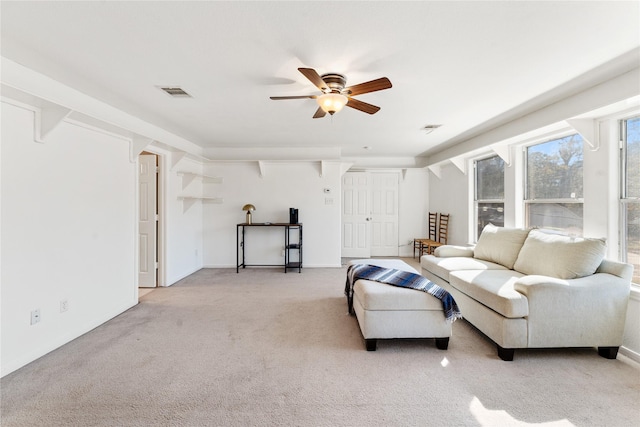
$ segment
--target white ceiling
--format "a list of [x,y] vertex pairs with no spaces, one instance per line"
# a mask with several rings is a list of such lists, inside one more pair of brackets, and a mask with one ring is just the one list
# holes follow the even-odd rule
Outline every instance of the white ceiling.
[[[1,1],[2,55],[184,138],[214,153],[225,153],[230,148],[278,147],[311,149],[334,148],[343,157],[411,157],[427,155],[514,118],[526,108],[535,109],[558,98],[566,88],[595,82],[577,79],[584,74],[599,69],[640,46],[639,2],[548,1],[394,2],[184,2],[19,2]],[[318,90],[296,70],[301,66],[347,75],[348,86],[385,76],[391,80],[393,89],[357,96],[361,100],[382,107],[375,116],[347,108],[332,117],[311,119],[317,107],[314,100],[271,101],[268,96],[316,94]],[[157,86],[180,86],[194,97],[189,99],[173,99],[159,90]],[[443,126],[429,135],[420,128],[433,123]]]

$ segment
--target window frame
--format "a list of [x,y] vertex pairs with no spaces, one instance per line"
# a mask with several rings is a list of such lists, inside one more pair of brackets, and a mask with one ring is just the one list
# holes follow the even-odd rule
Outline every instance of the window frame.
[[[626,124],[629,120],[640,119],[640,114],[635,114],[627,117],[619,118],[618,123],[619,155],[619,224],[618,228],[619,232],[619,258],[621,262],[629,263],[628,254],[628,243],[627,238],[628,232],[627,221],[628,204],[636,204],[640,205],[640,197],[632,197],[627,194],[628,185],[627,160],[628,141],[627,138],[627,128]],[[637,280],[635,281],[632,280],[633,284],[640,285]],[[634,268],[634,276],[638,275]]]
[[[494,158],[501,158],[498,154],[493,154],[477,158],[473,160],[473,167],[474,173],[473,177],[474,181],[474,195],[473,199],[474,205],[474,242],[477,242],[480,236],[478,215],[479,211],[479,204],[484,203],[491,203],[502,204],[503,222],[504,225],[505,193],[506,190],[503,189],[503,195],[502,199],[479,199],[478,196],[479,193],[478,188],[478,162]],[[503,184],[504,186],[505,174],[505,169],[506,163],[503,159],[503,168],[502,172],[503,178]]]
[[[575,131],[567,132],[550,137],[548,136],[542,140],[536,141],[522,146],[523,163],[522,174],[523,176],[522,181],[523,187],[522,200],[524,209],[522,213],[523,217],[523,223],[526,229],[532,227],[530,223],[530,205],[535,204],[578,204],[582,205],[582,210],[583,214],[582,219],[581,232],[579,236],[582,236],[584,232],[584,194],[579,198],[561,198],[533,199],[529,198],[529,180],[528,176],[529,166],[529,160],[528,151],[530,147],[548,143],[572,136],[577,135],[582,139],[583,160],[584,162],[584,140],[580,134]],[[574,235],[576,234],[568,232],[564,229],[548,229],[563,234]],[[584,175],[583,177],[583,185],[584,183]]]

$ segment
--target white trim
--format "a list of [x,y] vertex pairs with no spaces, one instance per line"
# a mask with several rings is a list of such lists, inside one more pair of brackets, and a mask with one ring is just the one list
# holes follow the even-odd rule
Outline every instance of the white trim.
[[448,142],[456,145],[429,155],[427,166],[445,161],[453,157],[457,157],[493,144],[514,142],[528,135],[537,135],[546,130],[556,128],[560,124],[566,127],[565,119],[580,116],[604,106],[637,97],[639,68],[636,67],[608,80],[590,87],[582,91],[545,106],[527,114],[523,114],[518,118],[480,134],[461,141],[454,139]]
[[2,85],[11,88],[11,92],[17,92],[39,104],[50,103],[77,112],[119,128],[159,141],[196,156],[202,156],[203,149],[195,143],[107,104],[11,60],[2,56]]
[[640,353],[638,353],[626,347],[622,346],[619,348],[619,352],[624,356],[627,357],[635,362],[640,363]]
[[138,304],[138,299],[135,300],[107,313],[105,313],[89,322],[84,324],[80,327],[69,332],[55,342],[48,345],[39,347],[11,361],[3,360],[1,376],[3,377],[55,350],[105,323]]
[[569,119],[565,121],[581,135],[583,139],[591,149],[593,151],[597,151],[600,147],[600,122],[596,120],[592,119]]

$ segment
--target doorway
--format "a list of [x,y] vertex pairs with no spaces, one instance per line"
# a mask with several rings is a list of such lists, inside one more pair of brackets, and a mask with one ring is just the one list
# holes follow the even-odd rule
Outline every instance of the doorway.
[[342,257],[368,258],[374,256],[398,256],[398,198],[399,174],[395,172],[348,172],[343,175],[342,184]]
[[146,151],[139,154],[138,169],[138,196],[139,200],[138,213],[138,244],[139,248],[138,271],[138,288],[156,288],[159,283],[159,225],[158,195],[159,181],[159,163],[158,155]]

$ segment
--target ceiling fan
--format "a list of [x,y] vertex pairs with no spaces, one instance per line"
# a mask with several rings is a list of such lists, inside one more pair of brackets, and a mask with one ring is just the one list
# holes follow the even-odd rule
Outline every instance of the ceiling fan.
[[269,99],[276,100],[301,99],[316,99],[319,106],[313,117],[318,118],[324,117],[328,113],[331,115],[341,110],[345,105],[369,114],[374,114],[381,109],[379,107],[353,98],[353,96],[367,93],[391,88],[392,85],[388,78],[384,77],[367,82],[347,87],[345,87],[346,81],[346,76],[335,73],[330,73],[319,75],[313,68],[297,68],[301,73],[319,89],[323,92],[318,95],[286,96],[273,96]]

